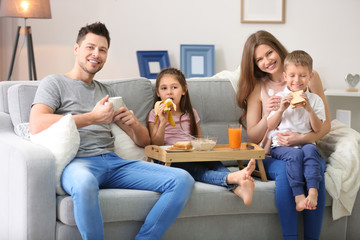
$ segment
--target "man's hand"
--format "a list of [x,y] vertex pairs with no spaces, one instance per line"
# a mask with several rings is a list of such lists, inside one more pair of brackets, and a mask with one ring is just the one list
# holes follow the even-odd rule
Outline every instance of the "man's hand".
[[136,123],[138,122],[137,119],[132,112],[125,107],[121,107],[117,110],[116,110],[113,116],[113,121],[111,122],[116,122],[121,125],[125,125],[129,127],[131,127]]
[[97,103],[91,112],[91,116],[92,118],[93,124],[109,124],[113,122],[114,114],[113,105],[111,104],[105,104],[108,100],[109,99],[109,95],[107,95]]
[[127,133],[134,142],[136,144],[141,147],[143,147],[150,144],[150,138],[149,133],[147,128],[141,124],[141,123],[131,111],[125,107],[120,107],[119,109],[115,111],[113,119],[113,122],[117,124],[121,129]]

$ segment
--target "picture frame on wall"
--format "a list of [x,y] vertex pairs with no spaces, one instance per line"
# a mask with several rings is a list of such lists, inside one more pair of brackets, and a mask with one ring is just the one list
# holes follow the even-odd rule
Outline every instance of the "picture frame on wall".
[[285,0],[241,0],[241,23],[271,23],[280,24],[285,23]]
[[168,52],[168,51],[163,50],[165,51],[136,51],[138,63],[139,66],[140,76],[143,77],[150,79],[156,79],[156,78],[158,74],[162,69],[170,67],[170,64]]
[[180,44],[180,59],[181,57],[180,67],[186,78],[197,77],[209,77],[214,75],[215,69],[215,45],[198,45]]

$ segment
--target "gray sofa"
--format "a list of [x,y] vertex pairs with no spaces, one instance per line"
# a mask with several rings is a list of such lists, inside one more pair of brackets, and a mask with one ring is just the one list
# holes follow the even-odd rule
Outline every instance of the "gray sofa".
[[[0,82],[0,170],[1,194],[0,201],[0,239],[18,240],[25,239],[39,240],[64,239],[81,239],[74,220],[72,198],[66,195],[57,196],[55,192],[55,168],[53,156],[48,150],[15,134],[14,127],[20,123],[28,122],[30,106],[39,82],[21,81],[5,82]],[[263,182],[256,178],[253,205],[245,206],[239,198],[222,187],[196,182],[191,198],[178,218],[165,235],[165,239],[281,239],[281,231],[276,207],[273,181]],[[235,93],[229,79],[188,79],[191,99],[200,116],[203,135],[219,136],[219,143],[227,143],[227,122],[237,122],[240,112],[235,103]],[[146,191],[117,189],[100,190],[100,203],[103,216],[106,239],[134,239],[148,212],[158,198],[158,193]],[[112,86],[144,124],[148,111],[152,108],[153,94],[153,82],[144,78],[109,80],[103,82]],[[331,210],[331,197],[327,195],[326,207],[321,235],[321,239],[358,239],[360,235],[360,206],[358,197],[352,216],[333,221]],[[248,141],[244,132],[243,141]]]

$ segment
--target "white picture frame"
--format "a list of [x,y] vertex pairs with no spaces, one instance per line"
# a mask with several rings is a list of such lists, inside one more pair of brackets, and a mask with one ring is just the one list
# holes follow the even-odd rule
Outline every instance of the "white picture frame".
[[285,0],[241,0],[241,23],[271,23],[280,24],[285,23]]

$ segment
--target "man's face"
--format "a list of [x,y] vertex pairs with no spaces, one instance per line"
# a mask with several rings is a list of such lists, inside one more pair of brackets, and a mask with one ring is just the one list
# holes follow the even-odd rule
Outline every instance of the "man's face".
[[78,64],[82,70],[89,74],[94,75],[101,70],[106,61],[107,57],[108,47],[108,43],[106,38],[89,32],[79,44],[75,44],[75,53],[77,60]]

